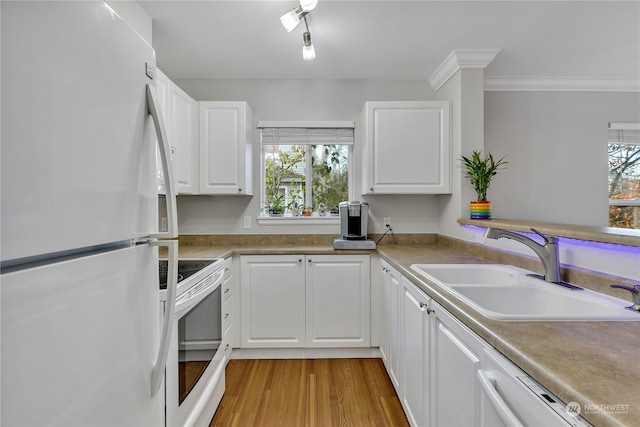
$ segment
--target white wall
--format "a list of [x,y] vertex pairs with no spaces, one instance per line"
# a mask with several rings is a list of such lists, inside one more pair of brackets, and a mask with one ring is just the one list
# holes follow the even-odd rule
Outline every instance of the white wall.
[[[597,226],[608,226],[607,161],[607,122],[640,122],[640,93],[565,92],[485,92],[485,150],[501,156],[507,154],[509,163],[506,170],[496,177],[489,191],[493,216],[499,218]],[[638,248],[560,239],[560,261],[567,264],[633,279],[640,280],[640,252]],[[532,256],[536,255],[523,245],[505,239],[485,241],[487,245]],[[467,229],[468,240],[482,240],[482,230]]]
[[[247,101],[253,110],[255,121],[264,120],[344,120],[356,122],[356,142],[359,138],[360,116],[365,101],[404,100],[434,100],[435,94],[427,81],[294,80],[175,80],[177,84],[196,100]],[[178,197],[179,228],[181,234],[217,234],[240,233],[273,234],[280,233],[289,234],[302,233],[339,234],[339,225],[267,226],[257,224],[255,220],[260,208],[260,175],[257,168],[254,177],[254,197],[208,196],[182,196]],[[438,216],[436,196],[371,196],[363,197],[358,193],[353,198],[367,201],[370,205],[369,233],[378,233],[384,230],[383,217],[391,217],[394,231],[405,233],[437,233]],[[360,189],[360,151],[357,141],[354,150],[353,188]],[[243,230],[243,218],[246,214],[254,219],[251,230]],[[256,149],[253,157],[259,160],[258,133],[256,131]]]
[[477,198],[468,180],[464,179],[460,161],[461,154],[470,155],[473,150],[483,150],[484,126],[484,69],[461,69],[448,80],[437,93],[437,99],[450,100],[452,103],[451,139],[452,149],[452,194],[438,196],[438,230],[440,234],[468,240],[473,236],[464,228],[457,225],[457,218],[469,217],[469,202]]
[[107,0],[106,3],[146,41],[150,46],[152,43],[152,19],[137,1],[127,0]]
[[640,93],[560,92],[485,92],[485,150],[501,156],[507,154],[509,163],[506,169],[496,176],[489,191],[494,217],[581,225],[604,226],[608,225],[607,148],[608,122],[640,122]]

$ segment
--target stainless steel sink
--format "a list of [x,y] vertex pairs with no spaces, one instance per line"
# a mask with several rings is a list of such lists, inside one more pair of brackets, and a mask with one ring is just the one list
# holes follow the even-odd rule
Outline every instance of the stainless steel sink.
[[640,321],[640,313],[624,309],[630,302],[589,290],[572,290],[528,275],[530,271],[511,266],[492,264],[415,264],[410,267],[426,278],[436,283],[487,317],[498,320],[509,321],[525,320],[530,321]]

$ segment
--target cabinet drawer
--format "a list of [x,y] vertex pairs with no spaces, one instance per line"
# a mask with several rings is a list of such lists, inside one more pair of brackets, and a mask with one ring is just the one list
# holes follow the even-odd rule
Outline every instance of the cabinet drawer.
[[227,334],[230,330],[232,326],[233,321],[233,298],[229,297],[222,305],[222,326],[223,336]]

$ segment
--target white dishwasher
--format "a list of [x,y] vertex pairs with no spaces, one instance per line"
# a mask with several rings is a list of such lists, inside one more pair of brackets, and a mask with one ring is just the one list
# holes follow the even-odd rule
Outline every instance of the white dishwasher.
[[490,427],[504,426],[511,427],[538,427],[567,426],[586,427],[593,426],[578,414],[566,408],[568,406],[530,377],[501,354],[493,349],[485,349],[481,362],[481,368],[477,372],[477,377],[480,388],[480,412],[481,426]]

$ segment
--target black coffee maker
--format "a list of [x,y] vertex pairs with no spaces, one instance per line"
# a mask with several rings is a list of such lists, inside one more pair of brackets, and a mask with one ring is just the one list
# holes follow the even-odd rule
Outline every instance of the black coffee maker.
[[348,240],[367,240],[368,203],[359,201],[346,201],[339,203],[339,210],[342,238]]

